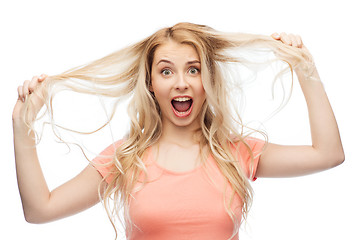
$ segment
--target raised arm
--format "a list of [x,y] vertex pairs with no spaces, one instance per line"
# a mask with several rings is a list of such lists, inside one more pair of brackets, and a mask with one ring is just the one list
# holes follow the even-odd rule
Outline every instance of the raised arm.
[[14,147],[18,185],[26,221],[33,223],[44,223],[71,215],[88,208],[99,202],[98,187],[102,178],[98,172],[90,165],[83,170],[80,174],[68,182],[50,192],[48,188],[38,160],[34,138],[34,133],[29,130],[22,117],[22,113],[24,110],[24,101],[30,94],[34,94],[33,99],[35,103],[31,115],[35,117],[43,105],[41,98],[37,96],[39,87],[47,77],[43,75],[39,77],[35,77],[30,81],[25,81],[23,85],[18,87],[18,93],[19,97],[14,108],[12,119],[13,119],[13,125]]
[[[297,68],[295,71],[306,100],[308,110],[311,132],[312,142],[312,146],[286,146],[269,143],[261,156],[256,176],[259,177],[288,177],[305,175],[324,170],[334,167],[340,164],[344,161],[344,154],[339,132],[335,117],[317,70],[314,69],[312,76],[307,76],[301,68]],[[282,33],[284,34],[273,34],[272,37],[276,40],[281,41],[285,44],[302,49],[304,52],[309,50],[304,46],[300,37]]]

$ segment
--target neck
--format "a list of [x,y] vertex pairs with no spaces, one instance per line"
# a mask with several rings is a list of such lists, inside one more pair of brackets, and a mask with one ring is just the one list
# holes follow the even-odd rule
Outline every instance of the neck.
[[159,140],[161,142],[176,144],[185,147],[200,143],[197,137],[197,130],[200,128],[196,127],[196,128],[188,126],[186,127],[180,127],[172,125],[164,125],[162,130],[162,134]]

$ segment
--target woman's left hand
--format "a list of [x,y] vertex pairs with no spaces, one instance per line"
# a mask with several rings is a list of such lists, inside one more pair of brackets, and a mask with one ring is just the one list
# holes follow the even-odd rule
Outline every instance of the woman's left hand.
[[311,54],[307,48],[304,44],[301,37],[299,35],[284,33],[279,34],[275,32],[270,36],[275,40],[282,42],[284,44],[301,50],[302,62],[299,62],[299,58],[288,55],[290,54],[285,54],[281,52],[277,52],[276,54],[279,58],[284,60],[289,63],[293,67],[295,66],[294,70],[300,79],[307,78],[312,78],[318,80],[320,80]]
[[[295,70],[307,104],[311,133],[312,144],[295,146],[293,145],[281,145],[268,143],[261,156],[255,177],[287,177],[300,176],[313,173],[334,167],[342,163],[345,158],[337,123],[329,101],[310,54],[299,36],[284,33],[280,34],[275,33],[270,36],[275,40],[280,41],[284,44],[298,49],[285,48],[277,49],[276,53],[277,57],[287,62],[293,66],[295,66]],[[302,61],[299,65],[292,65],[298,63],[296,58],[300,53]]]
[[300,36],[298,35],[284,33],[278,34],[280,33],[273,33],[271,36],[273,39],[281,41],[281,42],[290,46],[297,47],[297,48],[301,48],[305,47],[302,40]]

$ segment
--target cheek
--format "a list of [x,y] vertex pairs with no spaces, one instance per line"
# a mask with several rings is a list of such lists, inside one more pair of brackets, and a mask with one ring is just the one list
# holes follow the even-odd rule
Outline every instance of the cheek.
[[205,98],[206,94],[202,84],[201,80],[200,80],[195,89],[197,90],[195,90],[196,94],[195,92],[196,96],[206,99]]
[[165,88],[164,84],[159,84],[159,82],[154,79],[154,81],[152,83],[151,89],[154,94],[155,97],[158,102],[161,103],[161,99],[163,99],[167,97],[168,92],[166,90],[166,86]]

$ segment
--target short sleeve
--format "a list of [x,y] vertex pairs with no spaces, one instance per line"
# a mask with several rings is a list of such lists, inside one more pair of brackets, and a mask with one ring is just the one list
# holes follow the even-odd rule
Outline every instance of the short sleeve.
[[114,153],[115,155],[116,149],[124,142],[121,140],[119,140],[106,148],[96,157],[91,161],[92,166],[98,171],[108,184],[109,183],[113,180],[113,178],[112,172],[114,167],[113,163]]
[[251,161],[251,155],[248,149],[244,143],[240,142],[233,144],[232,147],[234,154],[239,161],[242,168],[247,177],[253,181],[257,180],[256,179],[255,174],[256,176],[256,172],[260,158],[262,152],[264,147],[265,142],[263,140],[251,137],[246,137],[245,141],[250,148],[251,151],[253,156],[253,161]]

